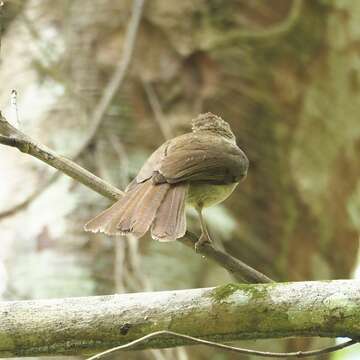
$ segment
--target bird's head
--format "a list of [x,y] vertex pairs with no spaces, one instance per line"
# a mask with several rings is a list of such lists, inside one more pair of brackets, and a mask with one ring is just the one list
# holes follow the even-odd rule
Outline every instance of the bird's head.
[[231,129],[229,124],[220,117],[210,112],[206,112],[208,113],[201,114],[196,118],[192,120],[192,131],[195,133],[201,131],[209,131],[224,137],[233,142],[235,142],[235,136]]

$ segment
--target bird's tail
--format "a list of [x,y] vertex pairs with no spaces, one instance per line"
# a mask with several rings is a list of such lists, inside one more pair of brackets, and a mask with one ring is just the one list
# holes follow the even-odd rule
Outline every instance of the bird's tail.
[[[123,197],[110,207],[84,225],[85,231],[99,232],[103,232],[109,235],[123,235],[131,233],[138,237],[143,236],[153,223],[152,230],[153,237],[163,241],[170,240],[175,240],[183,235],[186,229],[184,207],[186,191],[180,190],[174,190],[179,187],[182,189],[185,185],[171,185],[166,183],[154,185],[150,179],[143,183],[137,184],[125,193]],[[181,195],[183,192],[183,200]],[[183,215],[179,215],[181,211]],[[163,216],[165,220],[162,220]]]
[[185,200],[187,195],[188,185],[186,184],[180,184],[178,185],[172,185],[168,192],[166,194],[158,210],[151,228],[151,237],[160,241],[172,241],[183,236],[186,231]]

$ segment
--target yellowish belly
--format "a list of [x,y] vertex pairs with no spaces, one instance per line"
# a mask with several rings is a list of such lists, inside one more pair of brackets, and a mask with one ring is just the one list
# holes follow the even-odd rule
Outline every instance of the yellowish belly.
[[239,183],[233,183],[226,185],[218,185],[196,184],[190,184],[189,188],[186,201],[188,205],[195,207],[209,207],[219,203],[223,201],[228,197],[229,197],[237,185]]

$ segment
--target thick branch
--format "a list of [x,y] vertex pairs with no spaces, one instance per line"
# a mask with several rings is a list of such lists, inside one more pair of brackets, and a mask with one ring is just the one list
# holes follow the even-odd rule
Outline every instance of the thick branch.
[[[284,283],[257,285],[226,285],[215,288],[91,297],[51,300],[17,301],[0,303],[0,356],[4,357],[72,354],[76,355],[94,353],[114,346],[123,344],[155,331],[168,330],[219,342],[241,339],[255,339],[291,336],[310,336],[347,337],[358,338],[360,334],[360,283],[356,281],[341,281]],[[164,336],[150,340],[137,349],[169,347],[191,343],[184,339]]]
[[[112,200],[117,200],[122,196],[123,192],[83,168],[72,161],[64,157],[57,154],[45,146],[35,141],[8,123],[6,119],[0,114],[0,135],[0,144],[14,147],[25,153],[33,156],[64,173],[102,195]],[[264,283],[271,282],[271,279],[235,258],[230,255],[215,248],[211,244],[207,244],[199,249],[199,253],[213,260],[230,272],[238,281],[243,281],[253,283]],[[184,237],[180,241],[193,247],[197,240],[196,236],[188,231]]]

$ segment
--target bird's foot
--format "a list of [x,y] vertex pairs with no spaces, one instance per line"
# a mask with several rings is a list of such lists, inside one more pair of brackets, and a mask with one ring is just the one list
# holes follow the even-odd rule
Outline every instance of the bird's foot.
[[203,232],[195,244],[195,250],[196,252],[200,252],[200,250],[206,243],[210,244],[212,243],[211,239],[205,234]]

